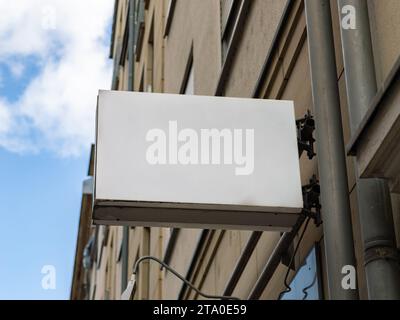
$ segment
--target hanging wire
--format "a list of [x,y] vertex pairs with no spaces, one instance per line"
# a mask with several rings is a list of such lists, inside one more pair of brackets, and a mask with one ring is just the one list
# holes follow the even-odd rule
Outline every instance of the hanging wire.
[[138,271],[138,267],[140,263],[146,260],[151,260],[155,261],[160,264],[165,268],[175,275],[178,278],[188,286],[193,289],[196,293],[205,298],[210,299],[232,300],[240,300],[239,298],[231,296],[222,296],[205,294],[198,289],[190,282],[177,272],[168,265],[161,260],[153,256],[143,256],[137,260],[134,266],[133,273],[136,277],[136,275]]
[[308,217],[305,224],[304,228],[297,243],[294,251],[291,257],[284,280],[285,291],[284,289],[279,295],[278,300],[280,300],[283,296],[285,294],[291,292],[292,289],[288,283],[288,278],[290,271],[290,267],[292,264],[296,254],[299,248],[301,242],[305,234],[305,232],[311,219],[312,218]]
[[304,288],[303,287],[302,293],[303,291],[304,295],[302,299],[302,300],[306,300],[308,296],[308,290],[314,286],[316,282],[317,278],[317,271],[315,271],[313,279],[310,285],[309,285]]

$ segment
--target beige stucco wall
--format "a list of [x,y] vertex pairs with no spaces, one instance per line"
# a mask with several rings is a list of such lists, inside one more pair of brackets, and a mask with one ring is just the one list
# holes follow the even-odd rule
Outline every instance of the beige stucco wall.
[[172,23],[168,37],[165,40],[165,93],[179,93],[183,83],[190,55],[193,47],[194,77],[195,94],[200,95],[213,95],[216,87],[221,67],[220,18],[219,0],[205,0],[201,1],[193,0],[177,1]]
[[[205,94],[214,94],[217,82],[219,78],[220,62],[213,59],[204,66],[201,58],[212,51],[219,57],[220,47],[220,36],[219,21],[214,21],[215,27],[204,21],[198,31],[195,17],[191,19],[190,11],[196,8],[196,12],[201,12],[198,1],[192,7],[190,1],[184,2],[178,1],[171,30],[166,42],[166,77],[165,87],[167,92],[179,92],[192,44],[194,48],[195,86],[197,94],[202,82],[198,79],[208,79],[209,91]],[[266,1],[256,0],[251,7],[243,33],[243,39],[238,46],[235,57],[224,92],[228,96],[239,96],[248,97],[252,94],[268,51],[275,33],[281,14],[285,5],[285,1]],[[296,45],[282,47],[280,51],[282,61],[279,65],[277,75],[269,81],[281,89],[275,91],[271,90],[269,97],[275,98],[274,93],[280,92],[283,99],[295,100],[297,117],[303,116],[311,106],[311,94],[308,67],[308,56],[305,45],[294,65],[292,61],[297,53]],[[203,261],[204,266],[209,263],[207,274],[198,273],[192,280],[200,286],[204,292],[215,294],[222,293],[237,260],[250,235],[249,231],[226,231],[221,234],[215,233],[214,238],[219,237],[217,243],[207,250],[216,250],[212,260]],[[261,238],[233,294],[246,299],[281,234],[275,232],[265,232]],[[173,261],[174,266],[181,269],[188,261],[187,257],[193,251],[192,246],[183,244],[182,239],[178,239]],[[316,161],[302,161],[302,174],[304,183],[308,180],[316,168]],[[301,25],[292,37],[298,42],[301,38],[305,27],[304,14],[295,21]],[[310,233],[313,240],[306,245],[302,256],[306,255],[313,242],[321,238],[321,228]],[[275,278],[276,286],[282,286],[282,273],[278,272]],[[197,42],[209,44],[200,48],[204,51],[196,51]],[[172,285],[168,290],[173,292],[168,297],[174,297],[176,290]],[[267,292],[262,298],[272,298],[272,292]],[[192,243],[186,237],[184,243]],[[207,24],[207,33],[202,32]],[[215,64],[217,69],[211,68]]]
[[396,60],[400,57],[400,29],[399,25],[400,9],[400,1],[396,0],[368,0],[369,9],[369,13],[371,21],[371,32],[373,40],[374,51],[377,74],[378,82],[379,86],[385,81]]
[[[184,82],[190,56],[193,53],[195,95],[214,95],[222,68],[219,0],[178,0],[168,36],[163,38],[167,12],[167,1],[150,0],[149,8],[146,12],[146,26],[141,56],[135,67],[135,89],[138,90],[143,76],[145,91],[149,80],[145,73],[150,65],[148,50],[150,24],[154,24],[154,92],[179,93]],[[288,18],[276,51],[272,52],[269,66],[261,85],[261,98],[294,100],[296,117],[300,118],[312,108],[311,86],[304,9],[301,1],[297,0],[293,12]],[[223,93],[228,96],[251,97],[270,48],[286,1],[266,0],[254,0],[249,11],[241,40],[238,45]],[[190,280],[205,292],[212,294],[221,294],[250,235],[251,231],[211,231],[206,240],[206,248],[195,267],[195,271]],[[400,28],[396,27],[400,13],[400,0],[369,0],[378,81],[383,81],[400,53]],[[109,261],[112,276],[109,282],[112,298],[119,298],[121,267],[116,258],[122,231],[122,227],[110,227],[108,244],[103,248],[103,256],[99,269],[92,271],[92,289],[96,283],[96,298],[103,299],[106,283],[105,261]],[[261,272],[280,236],[278,232],[264,232],[245,269],[232,295],[246,299]],[[149,263],[148,299],[176,299],[182,287],[182,283],[155,263]],[[169,264],[181,274],[186,275],[202,230],[181,229]],[[352,158],[348,157],[348,183],[350,194],[360,293],[362,298],[366,298],[365,279],[362,264],[362,247],[357,212],[356,183]],[[350,136],[346,97],[346,91],[340,42],[339,17],[335,0],[331,0],[339,89],[345,142],[349,141]],[[149,254],[163,258],[170,233],[168,228],[151,228],[149,236]],[[145,252],[141,248],[145,237],[144,228],[130,228],[128,271],[132,270],[134,261]],[[297,265],[306,257],[311,247],[317,242],[323,248],[323,230],[311,224],[296,259]],[[287,267],[280,265],[263,294],[261,299],[276,299],[283,286],[283,278]],[[303,184],[307,183],[311,176],[318,173],[316,158],[311,161],[303,156],[300,162]],[[127,90],[127,62],[120,72],[120,90]],[[123,0],[118,15],[126,15],[126,7]],[[124,28],[117,22],[117,37],[121,37]],[[188,291],[185,298],[198,298],[193,292]],[[396,209],[395,220],[399,221],[400,204]],[[325,295],[327,291],[325,272],[323,282]],[[324,259],[321,268],[325,270]]]
[[252,4],[244,27],[242,40],[236,52],[234,63],[232,67],[226,84],[225,93],[226,96],[244,97],[251,97],[253,91],[259,76],[263,64],[272,42],[279,22],[286,4],[286,0],[282,1],[270,0],[254,0]]

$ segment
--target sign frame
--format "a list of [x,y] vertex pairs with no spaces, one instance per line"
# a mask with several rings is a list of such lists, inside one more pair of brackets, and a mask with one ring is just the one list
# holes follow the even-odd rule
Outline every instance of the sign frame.
[[[281,231],[288,231],[296,222],[303,208],[296,128],[294,112],[293,101],[197,96],[116,91],[99,91],[96,119],[96,136],[94,180],[93,215],[94,224],[159,227],[252,230],[264,231],[268,230]],[[109,129],[106,135],[101,131],[105,126],[103,118],[110,120],[102,114],[107,99],[109,103],[113,98],[117,101],[119,96],[123,98],[121,103],[114,104],[113,108],[122,110],[127,100],[147,103],[150,109],[157,99],[164,104],[179,101],[201,101],[205,104],[215,104],[218,109],[218,104],[234,105],[238,103],[246,105],[241,112],[257,112],[272,104],[283,109],[288,109],[284,113],[288,118],[283,121],[288,128],[290,148],[281,147],[286,151],[290,149],[291,156],[289,162],[291,167],[289,171],[295,172],[291,184],[293,198],[288,206],[270,206],[260,205],[256,202],[229,203],[178,201],[162,201],[163,193],[158,193],[158,198],[154,196],[149,200],[123,196],[111,196],[107,197],[99,196],[99,193],[106,194],[100,184],[106,185],[104,176],[111,176],[112,169],[105,169],[103,158],[106,153],[101,149],[106,147],[105,137],[114,131]],[[113,188],[109,188],[111,194],[120,187],[116,178]],[[138,110],[143,113],[147,111],[139,106]],[[285,169],[274,168],[285,174]],[[282,176],[282,184],[288,177]],[[124,122],[123,117],[115,123]],[[113,117],[113,113],[108,113],[109,118]],[[271,152],[280,152],[271,148]],[[129,175],[131,170],[124,170]],[[255,104],[254,111],[250,108]],[[120,174],[120,180],[125,180]],[[123,157],[114,155],[118,159]],[[101,174],[106,170],[108,174]],[[115,149],[117,154],[119,149]]]

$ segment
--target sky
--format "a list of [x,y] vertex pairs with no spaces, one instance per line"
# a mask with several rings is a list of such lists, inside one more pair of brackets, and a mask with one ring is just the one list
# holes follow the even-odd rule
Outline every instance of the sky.
[[[0,299],[69,299],[79,217],[82,183],[86,177],[89,160],[90,145],[94,142],[95,116],[97,93],[99,89],[109,89],[111,84],[112,63],[108,58],[114,0],[0,0],[0,11],[2,15],[0,22],[0,215],[1,219],[0,246]],[[54,286],[43,286],[47,265],[54,269]]]

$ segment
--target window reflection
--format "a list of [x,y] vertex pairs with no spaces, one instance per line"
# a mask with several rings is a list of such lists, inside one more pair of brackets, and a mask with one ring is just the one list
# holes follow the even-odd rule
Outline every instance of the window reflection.
[[322,299],[321,292],[320,288],[321,282],[319,275],[319,269],[317,255],[317,250],[316,246],[314,246],[295,276],[290,284],[291,291],[287,292],[282,296],[281,300],[318,300]]

